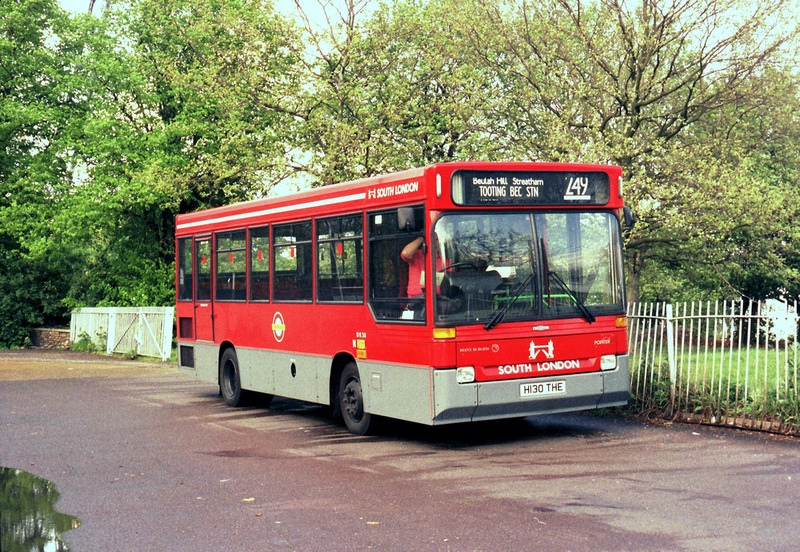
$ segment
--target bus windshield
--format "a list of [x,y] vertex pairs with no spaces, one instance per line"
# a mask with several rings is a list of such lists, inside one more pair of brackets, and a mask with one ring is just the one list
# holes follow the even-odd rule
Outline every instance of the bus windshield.
[[623,312],[624,290],[622,271],[621,244],[618,219],[611,212],[567,212],[446,214],[437,220],[434,227],[435,301],[435,322],[440,325],[484,323],[488,330],[501,321],[518,321],[572,317],[581,317],[591,324],[598,315],[614,315]]

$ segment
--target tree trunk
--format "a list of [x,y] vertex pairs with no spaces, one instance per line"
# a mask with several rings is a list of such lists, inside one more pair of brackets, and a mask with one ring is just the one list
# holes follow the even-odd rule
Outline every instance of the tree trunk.
[[[111,9],[113,2],[113,0],[105,0],[103,8],[103,12],[105,12]],[[89,0],[89,4],[88,11],[89,14],[92,14],[95,3],[96,0]]]
[[634,250],[628,252],[627,259],[627,280],[626,284],[627,292],[627,302],[639,302],[640,298],[640,280],[643,263],[641,252]]

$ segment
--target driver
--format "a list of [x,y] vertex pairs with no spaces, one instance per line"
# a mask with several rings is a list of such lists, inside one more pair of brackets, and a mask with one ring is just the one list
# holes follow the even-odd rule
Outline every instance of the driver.
[[424,292],[424,267],[425,257],[422,245],[424,244],[424,237],[420,236],[406,245],[401,252],[401,258],[409,265],[407,294],[407,298],[422,296]]

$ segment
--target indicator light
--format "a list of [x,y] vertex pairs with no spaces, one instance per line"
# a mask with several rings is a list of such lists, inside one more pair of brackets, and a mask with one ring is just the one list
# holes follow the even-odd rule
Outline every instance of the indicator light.
[[456,337],[456,328],[433,328],[433,339],[452,339]]

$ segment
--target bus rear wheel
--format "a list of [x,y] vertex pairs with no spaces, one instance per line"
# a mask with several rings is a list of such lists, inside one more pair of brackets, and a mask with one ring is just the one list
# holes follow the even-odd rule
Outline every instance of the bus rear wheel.
[[219,371],[219,381],[221,394],[226,404],[232,407],[242,406],[245,402],[246,394],[241,387],[241,381],[237,357],[234,348],[228,348],[223,354],[220,360]]
[[365,435],[369,430],[372,419],[370,414],[365,412],[364,405],[362,387],[359,373],[355,363],[351,362],[345,366],[340,379],[339,388],[339,401],[341,413],[344,420],[345,424],[350,432],[359,435]]

